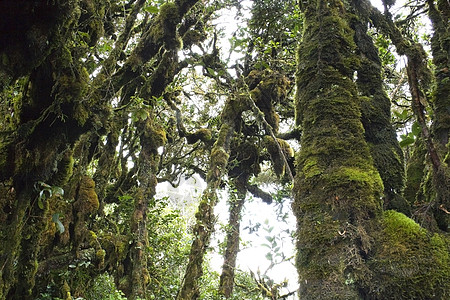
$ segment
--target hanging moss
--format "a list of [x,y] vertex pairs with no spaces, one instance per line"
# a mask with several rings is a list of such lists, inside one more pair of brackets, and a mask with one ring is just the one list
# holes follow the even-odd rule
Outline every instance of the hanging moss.
[[187,134],[186,138],[188,143],[191,144],[192,144],[200,140],[204,142],[207,142],[211,140],[212,139],[212,135],[210,130],[206,128],[201,128],[191,134]]
[[178,36],[177,35],[176,27],[180,21],[180,17],[177,4],[171,2],[167,2],[159,7],[159,13],[156,20],[154,25],[152,27],[150,34],[153,38],[155,43],[159,44],[163,44],[169,49],[181,49],[182,45]]
[[88,177],[89,176],[84,176],[81,180],[78,191],[76,203],[75,201],[74,206],[78,213],[86,214],[90,214],[97,211],[99,207],[99,201],[97,195],[95,191],[95,183],[92,178]]
[[285,157],[286,161],[287,161],[294,157],[294,151],[286,141],[282,139],[277,138],[276,142],[271,136],[265,136],[263,140],[266,148],[270,155],[273,164],[274,170],[276,175],[281,178],[285,175],[286,167],[285,162],[279,151],[278,144],[281,149],[282,153]]
[[156,124],[151,120],[151,116],[149,116],[145,121],[145,128],[142,135],[141,142],[142,143],[147,146],[154,151],[156,151],[159,147],[164,146],[167,141],[167,138],[165,130],[160,126]]
[[256,105],[264,114],[265,120],[271,125],[274,132],[278,132],[279,124],[279,118],[274,106],[284,100],[288,93],[290,82],[284,75],[266,68],[264,71],[252,70],[245,79],[248,86],[252,99]]
[[400,213],[393,211],[386,211],[380,221],[376,232],[372,232],[376,246],[372,249],[368,264],[373,273],[370,281],[365,282],[368,299],[447,299],[450,295],[450,251],[450,244],[448,238],[442,235],[429,233],[412,220]]
[[[260,172],[259,155],[259,150],[256,141],[251,140],[247,140],[243,142],[239,142],[236,138],[231,145],[231,151],[228,166],[229,164],[229,170],[228,175],[233,178],[240,178],[240,181],[247,182],[246,178],[248,179],[252,174],[256,176]],[[235,144],[240,143],[238,145]]]

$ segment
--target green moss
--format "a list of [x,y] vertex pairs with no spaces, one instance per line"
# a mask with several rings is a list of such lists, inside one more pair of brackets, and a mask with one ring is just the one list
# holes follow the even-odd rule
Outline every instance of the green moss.
[[425,164],[425,160],[426,150],[422,138],[419,137],[415,142],[413,151],[407,165],[407,172],[406,187],[404,191],[404,195],[407,201],[412,205],[417,202],[422,202],[425,200],[421,191],[421,183],[424,176]]
[[234,139],[231,148],[231,152],[229,160],[229,170],[228,174],[231,178],[235,178],[239,177],[241,181],[247,182],[248,179],[252,174],[256,176],[260,172],[259,157],[259,149],[257,145],[257,141],[250,138],[243,142],[238,139]]
[[98,249],[96,252],[96,259],[99,266],[103,266],[104,264],[106,253],[107,252],[103,249]]
[[66,184],[73,173],[73,170],[74,160],[72,151],[66,151],[63,155],[63,157],[59,163],[58,164],[58,170],[51,180],[51,185],[62,187]]
[[143,134],[144,135],[144,139],[143,143],[149,143],[149,149],[153,149],[155,150],[160,147],[165,145],[166,141],[167,143],[167,138],[165,130],[161,127],[156,124],[154,124],[150,117],[148,117],[145,122],[145,130]]
[[403,153],[399,146],[396,134],[391,124],[390,100],[384,91],[383,86],[381,61],[378,55],[378,50],[374,45],[372,38],[367,33],[368,29],[366,23],[355,20],[352,25],[355,31],[355,40],[357,44],[361,63],[357,70],[357,86],[361,101],[362,121],[365,130],[364,135],[367,142],[370,148],[370,152],[376,167],[383,181],[384,187],[384,204],[387,208],[409,213],[410,209],[409,203],[403,198],[402,193],[404,186],[405,175]]
[[157,19],[151,29],[150,34],[156,44],[165,44],[168,49],[177,49],[181,46],[179,39],[176,34],[176,27],[180,20],[178,8],[177,4],[170,2],[168,2],[160,6],[159,13]]
[[213,164],[220,168],[224,168],[228,162],[229,156],[229,155],[224,148],[220,147],[216,147],[212,150],[211,155],[211,160]]
[[70,287],[67,282],[68,281],[64,281],[63,286],[62,284],[61,290],[63,297],[64,300],[72,300]]
[[442,235],[429,233],[414,221],[402,214],[395,211],[386,211],[381,219],[377,232],[374,233],[375,245],[373,252],[368,260],[368,266],[373,273],[370,281],[365,282],[368,298],[373,299],[447,299],[450,295],[450,252],[448,237]]
[[[283,154],[287,160],[294,156],[294,151],[286,141],[282,139],[277,138],[276,142],[272,137],[268,136],[264,136],[264,144],[268,151],[270,155],[274,169],[275,173],[278,177],[283,177],[285,174],[286,168],[284,160],[282,156]],[[278,146],[280,147],[282,154],[280,152]]]
[[199,129],[195,132],[191,134],[188,134],[186,138],[189,144],[192,144],[198,141],[199,140],[206,142],[211,140],[212,139],[212,135],[210,130],[206,128],[203,128]]
[[98,197],[95,191],[95,183],[93,179],[85,175],[81,180],[78,191],[77,198],[76,202],[74,204],[78,212],[82,214],[89,214],[93,213],[97,211],[99,207],[99,202]]
[[361,102],[353,76],[360,63],[360,59],[356,54],[356,46],[353,40],[354,33],[347,23],[355,17],[348,15],[342,5],[343,1],[302,1],[305,15],[305,31],[298,52],[298,60],[296,108],[296,121],[302,130],[301,146],[297,161],[297,176],[294,189],[295,195],[293,209],[297,218],[299,258],[297,262],[300,279],[300,297],[308,299],[360,299],[360,294],[355,282],[364,272],[365,268],[363,255],[370,249],[370,238],[363,227],[370,219],[381,214],[383,183],[374,165],[368,145],[364,138],[364,130],[361,120]]

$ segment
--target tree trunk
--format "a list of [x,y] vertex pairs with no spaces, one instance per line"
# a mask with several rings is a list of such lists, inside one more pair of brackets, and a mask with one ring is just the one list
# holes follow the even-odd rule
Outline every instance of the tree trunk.
[[437,6],[435,6],[434,1],[427,1],[429,9],[429,16],[433,24],[434,32],[431,42],[431,46],[435,68],[435,89],[431,101],[433,105],[434,117],[434,121],[431,129],[436,147],[437,154],[443,159],[443,163],[438,171],[438,180],[434,181],[437,194],[437,203],[434,214],[439,228],[444,231],[450,231],[450,175],[449,168],[450,158],[448,154],[450,147],[449,141],[450,135],[450,73],[449,69],[450,65],[450,29],[449,25],[450,11],[450,4],[446,1],[437,1]]
[[234,286],[234,279],[235,275],[236,261],[239,250],[240,226],[241,212],[245,201],[246,193],[245,182],[240,182],[237,178],[234,185],[236,190],[230,191],[230,200],[228,201],[230,206],[229,213],[229,218],[227,230],[227,242],[224,257],[224,262],[222,268],[222,273],[220,277],[219,288],[220,293],[224,295],[226,298],[230,298],[232,294]]
[[194,240],[191,247],[188,264],[186,270],[182,286],[177,296],[177,300],[194,300],[198,298],[200,294],[199,289],[199,280],[203,273],[202,266],[205,254],[210,241],[211,234],[214,230],[215,221],[214,208],[217,202],[217,196],[216,191],[219,187],[222,177],[225,173],[228,162],[231,138],[234,133],[235,121],[242,111],[243,108],[242,99],[229,99],[226,103],[222,115],[222,124],[216,141],[211,151],[210,160],[210,164],[206,180],[208,185],[202,195],[196,216],[197,221],[194,230]]
[[[300,281],[300,298],[305,299],[444,299],[450,296],[450,284],[444,278],[449,277],[450,263],[448,238],[444,235],[432,234],[401,213],[382,210],[383,183],[372,159],[360,119],[361,113],[365,111],[352,76],[356,70],[361,70],[360,61],[355,53],[364,53],[363,45],[354,43],[355,32],[349,27],[349,20],[354,20],[354,15],[347,14],[344,1],[317,1],[300,2],[305,18],[305,32],[298,51],[297,95],[296,102],[298,124],[302,126],[301,148],[297,162],[297,176],[295,182],[295,198],[293,209],[297,219],[298,249],[297,265]],[[364,8],[359,11],[379,18],[373,23],[390,27],[388,31],[408,55],[414,53],[412,59],[417,65],[419,56],[402,38],[366,1],[354,1],[355,7]],[[409,65],[413,98],[421,96],[417,87],[418,66],[413,68]],[[360,82],[359,86],[361,94],[372,95],[373,91]],[[391,126],[385,122],[378,128],[389,131]],[[390,185],[395,178],[385,178]],[[368,74],[360,71],[362,76],[363,81]],[[433,150],[428,140],[428,151]],[[368,127],[369,134],[374,130]],[[375,146],[371,151],[378,151]]]
[[166,141],[165,133],[162,128],[158,128],[153,123],[151,114],[147,119],[139,124],[138,129],[140,133],[140,138],[141,150],[139,158],[139,171],[137,175],[140,184],[134,196],[134,210],[132,215],[131,224],[132,243],[130,251],[130,258],[131,264],[129,285],[130,295],[130,299],[146,298],[146,287],[151,279],[149,277],[147,262],[148,235],[147,220],[147,211],[150,203],[153,199],[157,182],[156,178],[156,174],[158,170],[159,160],[158,148],[163,146]]
[[298,159],[298,169],[295,184],[295,198],[293,209],[297,219],[297,247],[298,251],[297,264],[299,274],[301,299],[360,299],[361,296],[355,283],[364,267],[363,260],[370,247],[367,234],[364,228],[368,221],[381,213],[381,198],[383,187],[381,178],[373,164],[368,146],[363,135],[364,130],[361,121],[361,102],[352,76],[359,64],[358,58],[354,53],[356,46],[353,40],[354,33],[347,22],[347,15],[342,1],[325,1],[317,0],[301,5],[305,16],[305,29],[303,39],[298,50],[297,105],[297,121],[302,127],[301,149]]
[[362,97],[362,121],[365,132],[365,138],[369,146],[371,155],[373,157],[374,163],[383,181],[384,189],[384,205],[385,209],[394,209],[410,216],[411,209],[409,204],[402,195],[404,187],[405,175],[404,160],[403,153],[397,140],[397,136],[395,131],[391,124],[391,119],[390,100],[386,94],[383,87],[381,61],[378,55],[378,51],[374,44],[372,39],[367,33],[367,25],[365,25],[368,21],[365,16],[360,16],[361,19],[367,21],[353,21],[352,27],[355,31],[355,42],[358,48],[357,53],[361,62],[357,70],[357,79],[356,81],[359,93]]

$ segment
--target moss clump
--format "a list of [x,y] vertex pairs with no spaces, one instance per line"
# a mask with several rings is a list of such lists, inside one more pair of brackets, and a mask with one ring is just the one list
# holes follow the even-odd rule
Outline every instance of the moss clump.
[[265,119],[272,127],[275,133],[277,132],[279,127],[279,117],[275,110],[274,106],[282,101],[286,98],[290,83],[286,76],[268,69],[264,70],[265,71],[252,70],[247,77],[246,81],[249,88],[251,97],[257,106],[264,114]]
[[[270,155],[275,173],[278,177],[282,177],[285,175],[286,169],[285,161],[282,156],[282,154],[287,161],[294,157],[294,150],[290,147],[289,143],[282,139],[277,138],[276,142],[271,136],[264,136],[264,143]],[[281,154],[279,150],[279,146],[282,152]]]
[[162,5],[159,10],[159,14],[154,24],[151,29],[150,34],[152,36],[154,43],[159,44],[163,44],[169,49],[176,49],[182,46],[180,43],[176,28],[180,21],[180,17],[178,7],[175,3],[169,2]]
[[145,122],[145,128],[143,132],[143,135],[141,143],[145,145],[149,144],[147,149],[151,149],[155,150],[160,147],[164,146],[167,141],[167,138],[165,130],[161,127],[156,124],[154,124],[150,117],[148,117]]
[[69,150],[64,153],[62,158],[60,162],[58,164],[58,170],[51,180],[51,184],[57,186],[62,187],[66,184],[73,173],[73,170],[74,160],[72,151]]
[[207,142],[211,140],[212,136],[212,135],[210,130],[206,128],[202,128],[200,129],[199,129],[195,132],[186,136],[187,142],[190,144],[192,144],[200,140],[204,142]]
[[212,150],[211,155],[211,160],[212,164],[219,168],[224,169],[227,163],[228,163],[229,155],[223,147],[216,147]]
[[64,281],[64,282],[61,288],[61,292],[64,300],[72,300],[71,291],[70,287],[67,282],[68,281]]
[[95,191],[95,183],[93,179],[85,175],[81,180],[79,187],[76,201],[74,205],[78,213],[86,214],[90,214],[96,212],[99,207],[99,202],[98,197]]
[[230,161],[229,166],[229,170],[228,175],[233,178],[237,178],[238,177],[242,179],[242,181],[247,182],[248,179],[252,174],[256,176],[260,172],[259,159],[259,150],[257,145],[255,141],[247,140],[237,145],[236,144],[237,140],[234,140],[231,147]]
[[448,299],[450,295],[450,245],[448,237],[437,234],[431,234],[421,227],[411,219],[402,214],[395,211],[386,211],[373,234],[374,240],[374,246],[367,262],[369,269],[373,272],[371,280],[363,283],[365,287],[368,299]]
[[98,249],[96,252],[96,257],[97,263],[99,266],[103,266],[104,264],[106,253],[107,252],[103,249]]

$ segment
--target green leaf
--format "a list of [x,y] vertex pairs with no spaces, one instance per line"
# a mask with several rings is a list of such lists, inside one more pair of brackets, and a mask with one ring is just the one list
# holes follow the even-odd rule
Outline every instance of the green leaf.
[[59,218],[60,214],[58,213],[54,213],[52,216],[52,221],[55,223],[56,227],[58,230],[60,234],[64,233],[65,229],[63,224],[62,223]]
[[265,239],[271,243],[273,242],[275,238],[271,236],[265,236]]
[[159,10],[157,6],[148,6],[144,8],[144,11],[154,14],[158,13]]
[[56,186],[53,186],[52,189],[53,194],[58,197],[60,197],[64,196],[64,189],[60,187]]
[[44,204],[43,199],[44,198],[40,197],[38,199],[38,206],[42,211],[44,208]]
[[419,124],[417,122],[413,122],[415,123],[412,126],[412,134],[417,137],[420,133],[421,132],[421,128]]
[[51,186],[41,181],[38,181],[38,184],[45,189],[46,188],[51,189]]
[[274,260],[273,259],[272,253],[268,252],[270,253],[268,253],[265,255],[266,259],[268,259],[270,261]]
[[405,136],[407,135],[402,135],[402,139],[399,143],[401,147],[405,147],[414,143],[415,141],[414,136],[409,135]]

